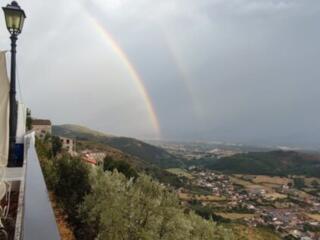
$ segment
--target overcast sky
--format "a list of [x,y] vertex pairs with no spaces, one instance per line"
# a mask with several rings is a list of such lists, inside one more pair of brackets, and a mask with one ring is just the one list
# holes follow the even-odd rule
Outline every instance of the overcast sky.
[[[94,26],[92,18],[101,23],[127,55],[130,61],[143,80],[157,115],[161,128],[161,138],[181,140],[220,140],[232,142],[267,144],[319,145],[320,139],[320,0],[314,0],[125,0],[58,0],[54,1],[34,0],[20,0],[20,5],[25,9],[27,17],[23,31],[18,42],[18,77],[21,84],[22,99],[36,117],[49,118],[56,124],[75,123],[118,135],[151,138],[157,137],[143,98],[137,88],[124,62],[112,48],[111,44]],[[9,49],[9,41],[3,18],[1,18],[0,39],[0,49]],[[3,6],[8,2],[1,1]]]

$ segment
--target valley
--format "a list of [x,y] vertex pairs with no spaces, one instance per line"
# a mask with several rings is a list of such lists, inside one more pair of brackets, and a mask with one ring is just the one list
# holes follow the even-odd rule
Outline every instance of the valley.
[[[188,176],[188,182],[184,187],[177,189],[178,196],[184,205],[194,210],[203,217],[210,219],[211,217],[219,222],[244,224],[250,227],[262,227],[270,229],[284,238],[288,237],[299,239],[303,237],[308,237],[311,239],[318,239],[320,227],[319,215],[320,211],[320,179],[313,179],[312,184],[307,184],[309,179],[302,176],[278,177],[274,177],[262,175],[228,174],[207,169],[189,168],[189,170],[183,170],[178,171],[169,169],[170,172],[175,172],[181,178]],[[295,185],[296,179],[305,182],[305,186],[301,188],[299,185]]]
[[[318,153],[309,153],[269,149],[231,144],[211,143],[144,142],[133,138],[119,137],[104,134],[84,128],[67,125],[53,127],[54,134],[76,138],[78,151],[89,150],[102,152],[113,159],[127,162],[139,172],[146,173],[176,192],[181,204],[204,218],[213,220],[227,228],[238,229],[248,238],[248,232],[254,235],[266,236],[270,239],[318,239],[320,235],[320,181],[319,172],[320,162]],[[254,237],[248,239],[259,239]]]

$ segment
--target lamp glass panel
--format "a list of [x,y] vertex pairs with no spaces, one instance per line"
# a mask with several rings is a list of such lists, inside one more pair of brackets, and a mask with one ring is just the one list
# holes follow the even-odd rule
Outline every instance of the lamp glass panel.
[[23,28],[25,18],[23,14],[24,13],[20,13],[21,17],[20,15],[20,22],[19,31],[21,32]]
[[15,31],[20,30],[21,13],[19,11],[11,10],[6,10],[5,14],[7,27],[10,31],[11,30]]

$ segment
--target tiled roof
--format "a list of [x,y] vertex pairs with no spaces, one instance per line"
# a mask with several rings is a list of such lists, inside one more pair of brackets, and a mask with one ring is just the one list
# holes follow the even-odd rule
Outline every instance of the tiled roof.
[[32,125],[51,125],[51,121],[50,120],[42,119],[33,119],[32,121]]
[[95,160],[91,158],[84,158],[84,161],[88,163],[90,163],[96,165],[97,164],[96,160]]

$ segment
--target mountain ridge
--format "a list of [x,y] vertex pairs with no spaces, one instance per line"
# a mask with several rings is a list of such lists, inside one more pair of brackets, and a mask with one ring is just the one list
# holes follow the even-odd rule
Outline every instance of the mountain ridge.
[[175,167],[183,165],[183,162],[178,159],[174,156],[163,149],[144,142],[140,140],[134,138],[117,136],[107,134],[85,127],[73,124],[64,124],[62,125],[54,125],[52,128],[53,135],[61,136],[65,137],[74,138],[81,141],[86,141],[97,144],[101,144],[107,146],[117,149],[124,153],[132,156],[142,160],[150,164],[163,168]]
[[303,175],[316,177],[320,177],[320,155],[301,152],[291,151],[286,151],[276,150],[278,151],[262,152],[253,152],[237,154],[229,157],[225,157],[220,159],[216,159],[211,162],[212,163],[208,162],[205,167],[219,171],[227,172],[232,173],[251,174],[260,175]]

